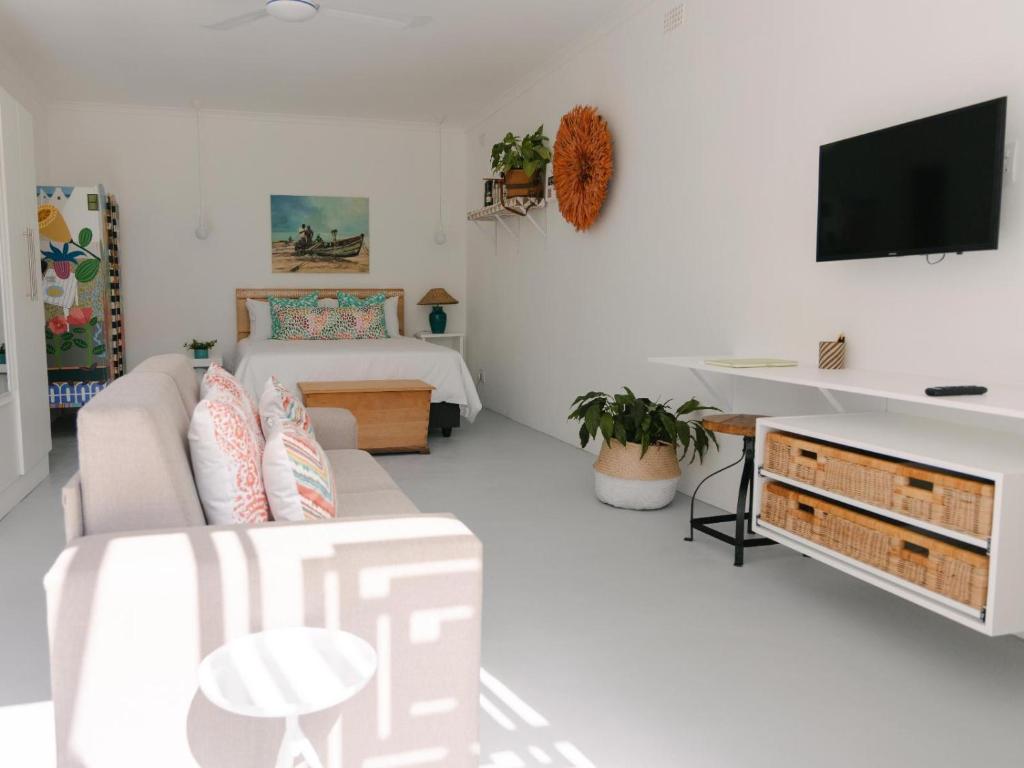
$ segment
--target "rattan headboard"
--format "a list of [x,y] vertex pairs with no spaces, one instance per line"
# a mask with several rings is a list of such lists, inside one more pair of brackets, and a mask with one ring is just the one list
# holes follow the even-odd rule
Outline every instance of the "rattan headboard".
[[398,318],[400,334],[404,335],[404,289],[354,288],[298,289],[235,289],[237,341],[250,336],[250,323],[245,301],[249,299],[265,300],[269,297],[296,298],[315,292],[319,298],[336,298],[340,289],[358,298],[365,298],[382,292],[388,297],[398,297]]

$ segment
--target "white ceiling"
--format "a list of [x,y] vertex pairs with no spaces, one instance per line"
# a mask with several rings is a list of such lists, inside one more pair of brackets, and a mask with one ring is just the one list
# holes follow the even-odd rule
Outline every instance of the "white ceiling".
[[262,7],[263,0],[0,0],[0,44],[19,60],[45,91],[44,101],[94,101],[126,104],[186,107],[196,98],[207,108],[423,121],[464,121],[494,103],[504,92],[587,36],[644,3],[639,0],[320,0],[324,7],[433,17],[428,25],[404,30],[320,14],[308,22],[292,24],[269,19],[221,33],[203,26]]

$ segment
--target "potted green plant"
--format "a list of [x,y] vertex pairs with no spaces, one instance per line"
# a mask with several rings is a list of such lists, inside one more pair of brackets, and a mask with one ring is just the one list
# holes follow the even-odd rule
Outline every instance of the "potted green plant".
[[544,197],[544,181],[543,170],[552,157],[548,137],[544,135],[544,129],[542,124],[532,133],[519,137],[510,132],[500,141],[492,146],[491,161],[492,170],[503,174],[505,182],[505,192],[507,197]]
[[192,350],[195,359],[207,359],[209,356],[209,350],[216,346],[217,340],[201,341],[194,339],[183,344],[184,348]]
[[673,501],[680,472],[679,463],[689,455],[690,463],[698,459],[702,462],[711,447],[717,448],[716,436],[703,426],[700,412],[720,410],[691,398],[674,410],[670,408],[670,400],[658,401],[636,396],[627,386],[624,392],[613,396],[600,392],[589,392],[576,398],[568,418],[580,422],[579,441],[583,448],[600,433],[604,441],[595,465],[595,491],[599,500],[612,506],[630,509],[659,509]]

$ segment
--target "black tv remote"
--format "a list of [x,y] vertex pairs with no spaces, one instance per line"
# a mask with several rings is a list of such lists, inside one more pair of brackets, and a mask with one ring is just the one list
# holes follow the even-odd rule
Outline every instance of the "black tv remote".
[[926,395],[934,397],[972,395],[980,395],[984,394],[988,391],[986,387],[975,385],[957,385],[953,386],[944,386],[930,387],[925,390]]

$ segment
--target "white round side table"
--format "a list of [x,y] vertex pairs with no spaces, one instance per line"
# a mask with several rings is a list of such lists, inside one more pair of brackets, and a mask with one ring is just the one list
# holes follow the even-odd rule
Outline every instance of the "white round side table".
[[324,768],[312,744],[299,725],[298,717],[341,704],[356,695],[374,675],[377,667],[377,653],[366,641],[350,633],[319,628],[296,627],[264,631],[238,638],[220,647],[204,658],[199,667],[199,687],[210,701],[222,709],[243,716],[285,719],[285,731],[275,768],[293,768],[296,757],[302,757],[309,768]]

